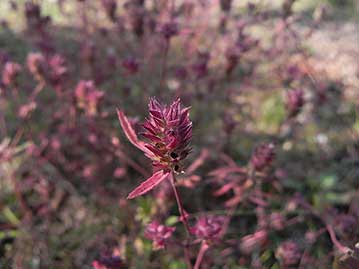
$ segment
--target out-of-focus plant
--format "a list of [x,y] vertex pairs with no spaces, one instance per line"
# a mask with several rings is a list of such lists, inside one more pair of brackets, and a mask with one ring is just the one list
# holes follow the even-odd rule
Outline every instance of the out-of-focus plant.
[[[272,7],[264,1],[188,1],[104,0],[14,1],[0,2],[1,25],[0,41],[0,268],[108,268],[331,268],[356,268],[359,214],[358,177],[358,102],[355,79],[346,80],[332,76],[315,56],[310,44],[331,11],[325,3],[316,8],[313,22],[306,13],[296,12],[302,1],[289,0]],[[120,106],[117,115],[125,135],[140,151],[128,146],[118,130],[116,110]],[[130,192],[136,178],[146,179]],[[157,100],[175,100],[167,106]],[[148,113],[147,119],[141,125],[139,119]],[[191,104],[191,110],[181,104]]]

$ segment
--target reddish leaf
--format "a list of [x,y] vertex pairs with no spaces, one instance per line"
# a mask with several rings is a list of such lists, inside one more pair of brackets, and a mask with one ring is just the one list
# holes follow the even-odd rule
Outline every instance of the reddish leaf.
[[214,195],[215,196],[221,196],[233,189],[234,184],[232,183],[228,183],[224,185],[219,189],[217,190],[213,193]]
[[148,153],[148,148],[147,150],[144,146],[144,142],[140,141],[137,137],[137,136],[128,119],[123,112],[119,109],[117,109],[117,112],[120,123],[123,130],[127,138],[128,138],[131,143],[141,150],[147,153]]
[[179,186],[183,186],[189,188],[194,188],[195,186],[201,179],[199,176],[195,175],[190,175],[190,176],[183,178],[178,183]]
[[240,203],[241,202],[243,197],[241,195],[237,195],[232,198],[226,201],[225,205],[226,207],[230,207],[238,205],[238,203]]
[[243,168],[237,166],[235,167],[225,167],[219,168],[210,172],[209,175],[212,176],[220,178],[224,178],[228,175],[232,173],[237,173],[245,175],[246,174],[246,170]]
[[268,205],[268,203],[264,200],[258,197],[256,197],[253,195],[248,198],[252,201],[250,202],[252,202],[257,205],[263,207],[269,206]]
[[194,172],[196,170],[202,165],[203,165],[205,161],[209,156],[209,151],[207,149],[203,149],[201,152],[200,156],[187,168],[186,173],[190,174]]
[[170,173],[171,172],[165,172],[165,174],[163,170],[160,170],[153,174],[152,176],[142,183],[136,188],[128,195],[127,199],[132,199],[136,197],[144,194],[151,190],[165,179],[167,178]]

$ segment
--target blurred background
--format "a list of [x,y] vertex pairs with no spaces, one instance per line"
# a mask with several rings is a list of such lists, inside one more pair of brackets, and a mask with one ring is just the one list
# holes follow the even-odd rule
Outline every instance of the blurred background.
[[[179,223],[177,207],[169,185],[162,184],[149,193],[134,200],[126,200],[127,194],[152,173],[151,162],[125,139],[116,115],[117,106],[125,111],[136,131],[141,132],[141,124],[147,115],[149,97],[155,96],[166,104],[180,97],[185,106],[191,106],[190,118],[193,122],[192,151],[177,182],[192,226],[198,216],[209,214],[226,216],[229,220],[225,235],[208,250],[201,268],[284,268],[358,268],[359,250],[354,247],[359,238],[359,3],[353,0],[122,0],[0,0],[0,268],[25,269],[187,268],[181,250],[176,243],[156,252],[151,246],[151,241],[144,237],[144,226],[154,219],[177,228],[174,237],[179,239],[185,232]],[[106,255],[121,256],[121,267],[94,267],[92,262]],[[193,245],[189,259],[195,260],[199,245]]]

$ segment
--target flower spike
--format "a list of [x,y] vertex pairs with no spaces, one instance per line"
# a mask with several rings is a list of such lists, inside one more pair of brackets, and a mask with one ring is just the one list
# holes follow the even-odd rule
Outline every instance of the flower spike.
[[145,181],[129,194],[128,199],[132,199],[136,197],[144,194],[151,190],[170,175],[170,173],[178,173],[182,171],[181,161],[186,158],[190,151],[189,145],[192,137],[192,123],[189,118],[190,107],[182,108],[180,98],[176,99],[172,104],[168,106],[161,103],[155,98],[151,98],[148,106],[149,116],[142,125],[144,130],[141,134],[148,142],[144,142],[139,140],[135,132],[128,119],[121,109],[117,110],[119,120],[122,128],[126,136],[132,144],[144,152],[146,156],[152,160],[152,165],[155,172],[150,178]]

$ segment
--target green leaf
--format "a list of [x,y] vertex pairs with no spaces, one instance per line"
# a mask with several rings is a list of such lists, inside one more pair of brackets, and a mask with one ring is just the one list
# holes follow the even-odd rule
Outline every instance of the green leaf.
[[261,108],[261,117],[259,121],[259,128],[266,131],[276,131],[276,130],[284,120],[286,112],[281,98],[279,95],[275,95],[265,100]]
[[326,201],[330,202],[331,203],[338,204],[342,204],[344,205],[350,203],[351,200],[353,196],[350,192],[343,193],[328,192],[325,196]]
[[187,268],[185,263],[180,261],[172,261],[169,266],[169,269],[185,269]]
[[16,225],[16,226],[20,224],[20,220],[19,219],[13,212],[10,208],[6,206],[7,207],[4,207],[2,212],[5,217],[11,224]]
[[178,217],[176,216],[171,216],[167,218],[165,222],[165,223],[167,226],[171,226],[175,225],[178,221]]
[[336,175],[332,174],[328,175],[324,175],[320,177],[320,187],[323,189],[332,189],[336,184],[338,179]]

